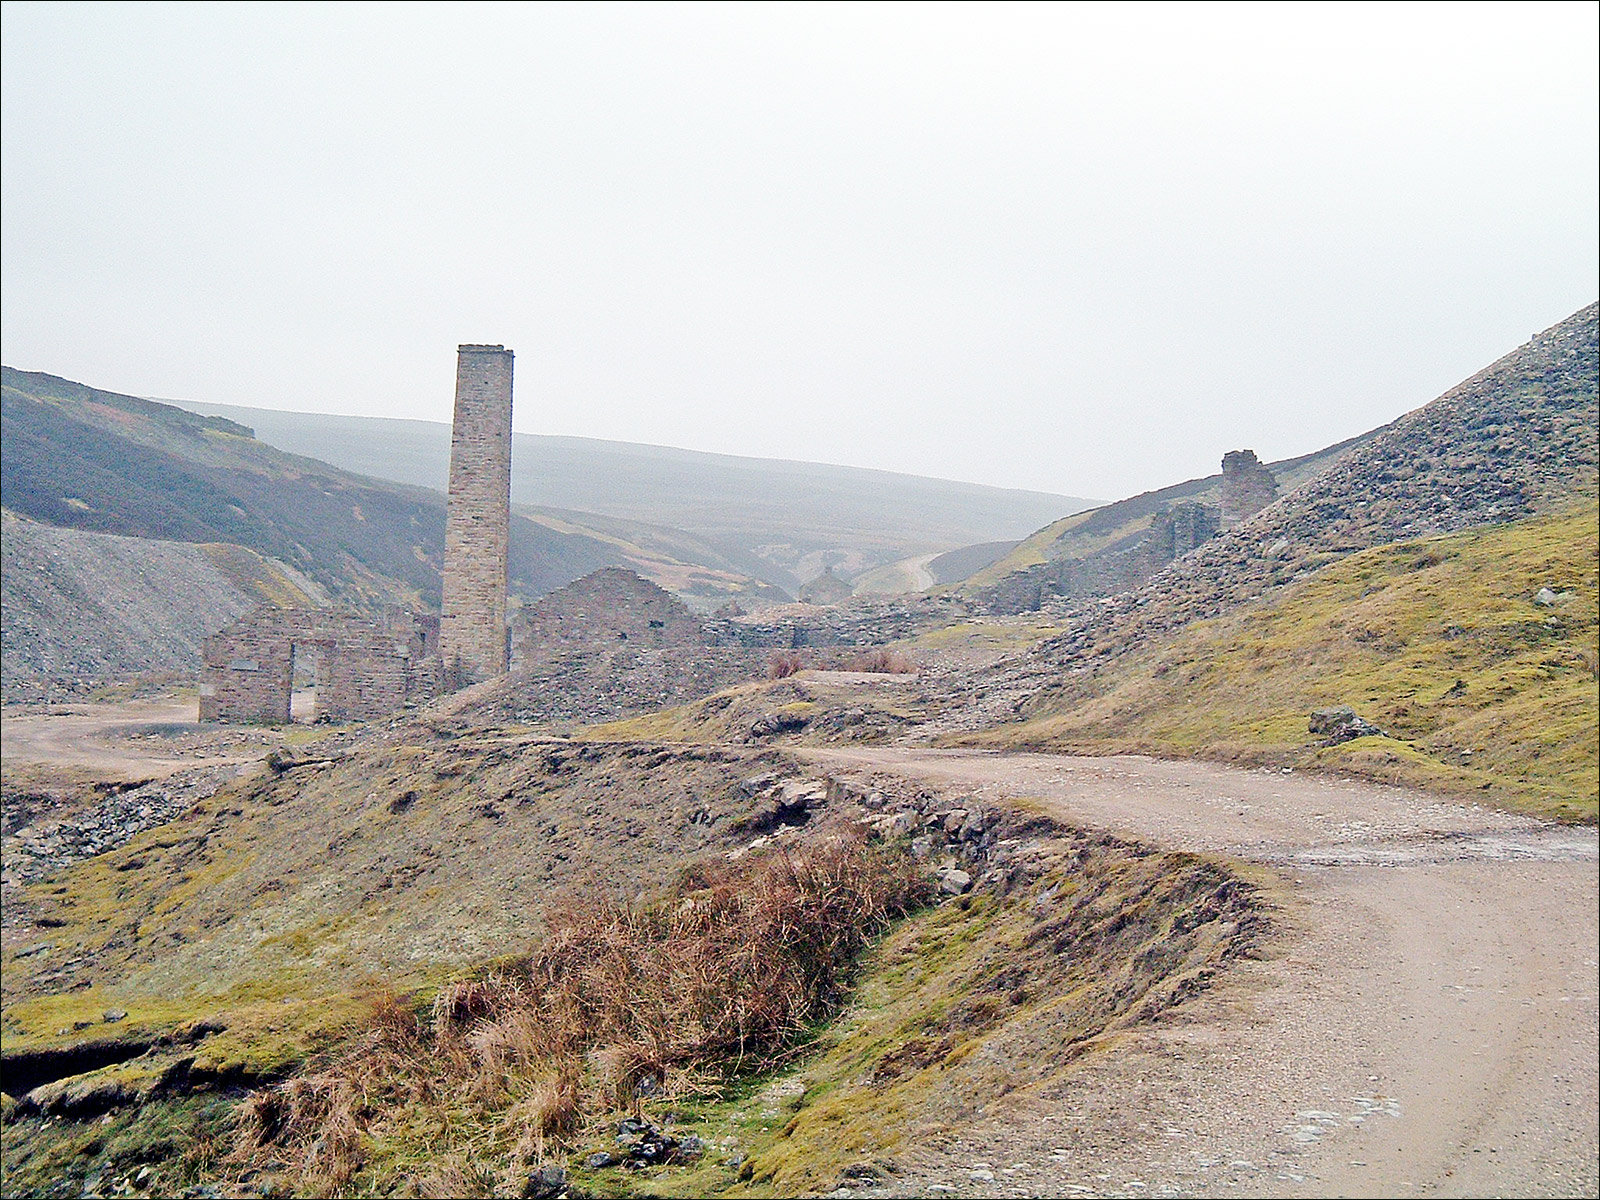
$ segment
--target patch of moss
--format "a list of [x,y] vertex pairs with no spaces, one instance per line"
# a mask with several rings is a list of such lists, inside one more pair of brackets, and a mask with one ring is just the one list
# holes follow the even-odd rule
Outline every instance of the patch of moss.
[[151,1195],[176,1197],[209,1173],[228,1148],[234,1099],[229,1095],[210,1093],[165,1099],[119,1109],[91,1120],[81,1121],[37,1116],[8,1122],[0,1132],[0,1192],[7,1196]]

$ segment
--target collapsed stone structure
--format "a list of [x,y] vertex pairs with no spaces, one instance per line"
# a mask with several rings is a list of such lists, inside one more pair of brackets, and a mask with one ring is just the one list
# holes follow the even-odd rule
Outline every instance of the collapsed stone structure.
[[633,650],[697,647],[711,644],[703,625],[680,599],[630,570],[608,566],[556,590],[520,612],[513,626],[513,661],[518,667],[557,654],[625,648]]
[[[1016,571],[977,593],[975,599],[994,614],[1012,614],[1071,606],[1086,599],[1110,597],[1139,587],[1168,566],[1273,502],[1279,493],[1276,478],[1251,449],[1230,451],[1223,458],[1216,505],[1188,499],[1157,507],[1146,526],[1108,542],[1102,549],[1080,556],[1066,555]],[[1122,506],[1109,506],[1109,516]]]
[[507,611],[513,353],[500,345],[459,346],[440,616],[396,611],[377,619],[348,611],[257,608],[203,642],[199,716],[202,721],[283,723],[290,721],[297,650],[316,659],[316,717],[334,720],[370,720],[390,715],[409,702],[421,702],[443,691],[506,672],[509,658]]
[[441,684],[438,617],[396,610],[377,620],[346,611],[258,608],[204,642],[198,718],[203,721],[282,723],[290,721],[296,653],[307,654],[316,660],[316,717],[334,720],[370,720],[390,715],[406,703],[436,696]]
[[1249,449],[1227,452],[1222,461],[1221,506],[1220,527],[1225,530],[1264,508],[1277,498],[1278,490],[1276,479],[1270,470],[1259,461],[1254,451]]

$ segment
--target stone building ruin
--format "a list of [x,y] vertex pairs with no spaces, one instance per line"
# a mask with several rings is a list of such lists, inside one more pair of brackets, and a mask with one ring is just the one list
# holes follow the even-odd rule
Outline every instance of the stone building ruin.
[[521,610],[513,626],[513,663],[518,666],[557,654],[615,649],[648,650],[705,646],[709,644],[704,626],[678,597],[627,569],[612,567],[599,569],[551,593]]
[[289,723],[297,654],[314,658],[316,703],[313,718],[339,721],[376,719],[388,716],[408,703],[431,699],[440,690],[439,620],[434,616],[396,610],[376,620],[346,611],[256,608],[204,642],[199,707],[200,721]]
[[316,718],[344,721],[378,719],[449,690],[507,671],[510,639],[507,615],[513,353],[501,345],[459,346],[440,616],[394,611],[379,619],[348,611],[258,608],[207,639],[203,645],[199,713],[201,721],[287,723],[291,718],[297,654],[315,660]]
[[1150,497],[1137,497],[1105,508],[1107,527],[1118,521],[1131,525],[1141,514],[1134,506],[1145,503],[1149,522],[1083,556],[1062,555],[1014,572],[979,592],[977,599],[993,613],[1010,614],[1066,607],[1090,599],[1107,597],[1140,587],[1176,560],[1272,503],[1279,493],[1276,478],[1251,449],[1226,452],[1215,493],[1208,488],[1213,477],[1188,484],[1190,494],[1216,498],[1217,504],[1191,498],[1150,504]]
[[1221,506],[1220,528],[1226,529],[1252,515],[1273,502],[1277,498],[1278,490],[1276,478],[1264,464],[1260,463],[1254,451],[1246,449],[1228,452],[1222,461]]

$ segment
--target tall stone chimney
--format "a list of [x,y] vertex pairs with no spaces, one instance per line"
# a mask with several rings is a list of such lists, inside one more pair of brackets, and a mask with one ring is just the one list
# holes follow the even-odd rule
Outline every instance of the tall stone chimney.
[[500,345],[460,345],[459,350],[450,466],[439,644],[442,658],[457,687],[505,673],[508,668],[507,601],[513,354]]

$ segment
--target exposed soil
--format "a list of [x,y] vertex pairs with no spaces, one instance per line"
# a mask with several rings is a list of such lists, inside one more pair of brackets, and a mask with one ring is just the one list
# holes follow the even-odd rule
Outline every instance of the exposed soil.
[[255,727],[225,727],[197,725],[197,700],[169,696],[110,704],[90,703],[57,705],[42,709],[9,709],[0,725],[0,751],[8,775],[20,768],[35,766],[55,771],[74,769],[95,777],[122,780],[158,778],[203,762],[208,765],[241,764],[260,759],[283,739],[281,732]]
[[974,1123],[901,1159],[902,1172],[873,1195],[1594,1195],[1599,1186],[1600,922],[1596,830],[1562,827],[1389,787],[1195,763],[887,748],[801,751],[820,765],[892,774],[997,800],[1028,797],[1065,822],[1169,847],[1221,854],[1269,869],[1282,881],[1280,930],[1263,959],[1239,964],[1203,996],[1044,1084],[995,1101]]

